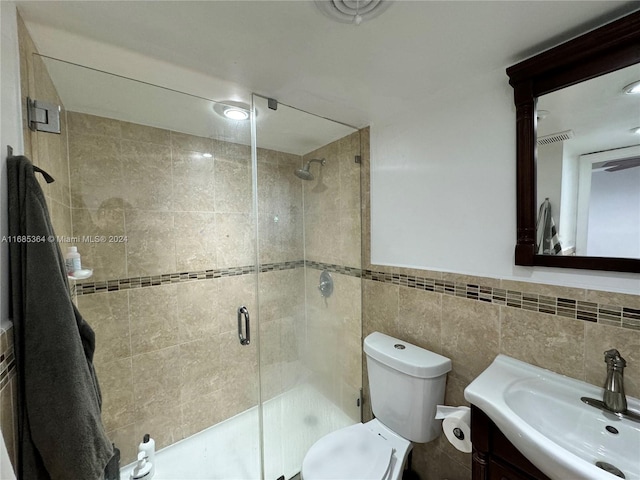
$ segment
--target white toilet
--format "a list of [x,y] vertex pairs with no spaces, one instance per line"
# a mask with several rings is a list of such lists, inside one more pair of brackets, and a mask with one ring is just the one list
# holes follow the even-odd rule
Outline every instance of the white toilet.
[[445,357],[375,331],[365,338],[364,351],[366,355],[372,410],[376,418],[364,424],[356,424],[331,433],[318,440],[308,451],[302,463],[302,480],[401,480],[405,462],[414,442],[425,443],[433,440],[441,434],[441,420],[435,420],[436,405],[443,404],[447,372],[451,371],[451,360]]

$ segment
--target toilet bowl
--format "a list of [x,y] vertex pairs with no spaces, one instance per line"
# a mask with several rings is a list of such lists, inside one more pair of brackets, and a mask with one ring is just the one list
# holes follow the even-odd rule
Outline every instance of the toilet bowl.
[[408,343],[375,331],[364,340],[372,410],[376,418],[366,423],[355,424],[333,432],[321,438],[309,449],[303,461],[301,473],[303,480],[400,480],[413,442],[424,443],[434,440],[442,433],[441,420],[435,420],[436,405],[443,403],[446,375],[451,369],[450,359]]

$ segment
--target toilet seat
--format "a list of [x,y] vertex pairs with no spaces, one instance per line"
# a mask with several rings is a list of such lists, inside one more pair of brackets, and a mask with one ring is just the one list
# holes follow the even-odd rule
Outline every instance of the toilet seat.
[[364,424],[360,423],[339,430],[322,437],[312,446],[305,456],[302,467],[302,475],[305,480],[342,480],[346,479],[361,480],[381,480],[386,478],[390,467],[393,450],[387,442],[369,429]]

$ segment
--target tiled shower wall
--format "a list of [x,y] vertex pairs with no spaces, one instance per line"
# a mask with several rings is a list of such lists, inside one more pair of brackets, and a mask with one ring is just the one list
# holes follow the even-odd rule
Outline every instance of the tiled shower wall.
[[[603,351],[616,347],[628,361],[625,377],[627,395],[640,397],[640,295],[628,295],[483,277],[476,277],[439,272],[374,265],[370,264],[369,162],[368,142],[363,141],[363,328],[363,337],[374,331],[380,331],[449,357],[453,363],[453,370],[448,374],[445,403],[449,405],[466,405],[463,395],[463,389],[501,353],[597,385],[603,385],[606,374]],[[471,479],[471,455],[458,452],[442,436],[433,442],[414,446],[413,465],[421,478],[436,479]],[[370,403],[366,401],[366,418],[370,418]],[[369,392],[365,387],[365,401]],[[366,384],[366,371],[363,380]]]
[[[311,159],[326,159],[325,167],[313,162],[311,169],[315,176],[315,180],[303,182],[304,192],[304,218],[308,344],[305,363],[316,375],[316,383],[322,392],[356,421],[361,418],[357,401],[360,397],[362,363],[361,350],[361,277],[360,165],[361,145],[361,132],[356,132],[304,156],[305,163]],[[334,280],[334,290],[332,295],[326,299],[321,296],[318,288],[320,274],[323,269],[329,270]]]
[[[161,448],[258,404],[256,344],[241,348],[237,339],[236,309],[243,304],[256,313],[255,251],[251,185],[251,152],[248,146],[213,140],[69,111],[69,153],[74,237],[105,236],[106,242],[77,244],[86,265],[94,268],[94,278],[77,287],[79,309],[95,329],[98,341],[95,362],[104,394],[103,420],[110,436],[123,451],[123,464],[132,460],[138,442],[149,431]],[[260,318],[262,383],[266,399],[285,390],[301,372],[298,354],[304,320],[304,289],[302,213],[302,187],[292,171],[300,167],[300,156],[259,149],[258,184],[262,186],[258,213],[272,221],[261,224]],[[124,241],[108,242],[110,236]]]
[[[123,464],[131,460],[141,435],[150,431],[161,448],[257,404],[257,371],[255,343],[242,348],[237,341],[236,310],[241,304],[256,312],[255,244],[251,210],[251,160],[249,147],[69,111],[69,153],[74,237],[121,237],[127,241],[78,243],[85,264],[95,269],[94,279],[76,285],[78,308],[95,329],[98,342],[95,360],[104,395],[103,420],[111,437],[123,451]],[[360,149],[358,132],[312,153],[328,159],[319,180],[303,184],[293,173],[301,165],[302,157],[258,148],[259,278],[260,367],[263,399],[268,399],[300,383],[311,381],[327,396],[358,420],[357,400],[361,382],[360,337],[360,279],[359,166],[354,160]],[[333,295],[325,303],[316,288],[321,269],[331,270],[337,284]],[[318,242],[315,237],[330,232],[328,243]],[[304,264],[305,249],[315,261]]]

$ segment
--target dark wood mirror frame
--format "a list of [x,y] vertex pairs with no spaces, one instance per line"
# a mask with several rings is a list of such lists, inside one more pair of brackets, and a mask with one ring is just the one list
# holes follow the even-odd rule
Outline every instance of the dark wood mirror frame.
[[536,99],[540,96],[635,64],[640,63],[640,10],[589,32],[508,68],[509,82],[514,89],[514,99],[516,107],[517,163],[517,242],[515,252],[515,264],[525,266],[542,266],[627,272],[640,272],[640,259],[576,256],[536,255],[536,248]]

